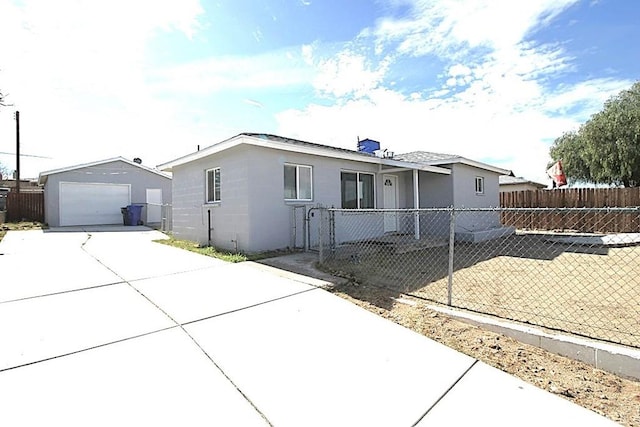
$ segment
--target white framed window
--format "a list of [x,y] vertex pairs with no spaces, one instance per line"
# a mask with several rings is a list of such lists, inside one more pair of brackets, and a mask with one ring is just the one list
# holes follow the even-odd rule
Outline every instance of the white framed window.
[[369,173],[351,172],[341,172],[341,200],[343,209],[373,209],[375,197],[374,178],[374,174]]
[[310,201],[313,199],[312,176],[312,167],[310,166],[290,164],[284,164],[284,196],[285,200],[293,200]]
[[220,172],[220,168],[219,167],[206,170],[206,203],[213,203],[220,202],[221,198]]
[[484,193],[484,177],[476,177],[475,180],[475,193],[478,195],[483,195]]

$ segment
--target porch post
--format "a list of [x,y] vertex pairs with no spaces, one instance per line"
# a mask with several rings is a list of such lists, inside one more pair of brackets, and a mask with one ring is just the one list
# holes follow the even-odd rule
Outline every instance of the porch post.
[[415,239],[418,240],[420,239],[420,219],[418,210],[420,206],[419,201],[419,187],[418,170],[414,168],[413,172],[414,194],[414,208],[416,209],[414,213],[414,229]]

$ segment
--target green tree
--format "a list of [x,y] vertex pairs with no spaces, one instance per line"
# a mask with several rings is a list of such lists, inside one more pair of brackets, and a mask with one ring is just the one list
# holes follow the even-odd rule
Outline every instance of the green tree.
[[[567,132],[555,140],[550,150],[550,155],[554,162],[558,160],[562,160],[563,170],[569,182],[582,181],[591,181],[590,171],[584,156],[584,144],[578,132]],[[548,169],[551,165],[550,163],[547,167]]]
[[624,90],[607,101],[601,111],[595,114],[575,132],[566,133],[555,140],[550,150],[551,157],[555,160],[562,160],[565,173],[570,180],[582,180],[602,184],[630,186],[640,186],[640,82],[636,82],[630,89]]

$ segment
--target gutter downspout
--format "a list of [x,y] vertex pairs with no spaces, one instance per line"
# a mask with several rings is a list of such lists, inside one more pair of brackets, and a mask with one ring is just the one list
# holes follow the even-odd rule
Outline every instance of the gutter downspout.
[[419,189],[418,170],[414,168],[413,172],[414,194],[414,206],[415,210],[414,217],[414,236],[416,240],[420,240],[420,223],[419,210],[418,212],[419,206]]
[[211,246],[211,210],[209,209],[207,210],[208,216],[208,246]]

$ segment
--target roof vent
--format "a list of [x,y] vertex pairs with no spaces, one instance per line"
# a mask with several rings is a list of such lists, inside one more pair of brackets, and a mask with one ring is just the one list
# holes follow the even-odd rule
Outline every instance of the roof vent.
[[368,139],[360,140],[358,142],[358,151],[366,153],[373,154],[377,151],[380,150],[380,143],[377,141],[372,140],[367,138]]
[[133,162],[137,164],[141,164],[142,162],[141,158],[136,157],[136,158],[133,159]]

